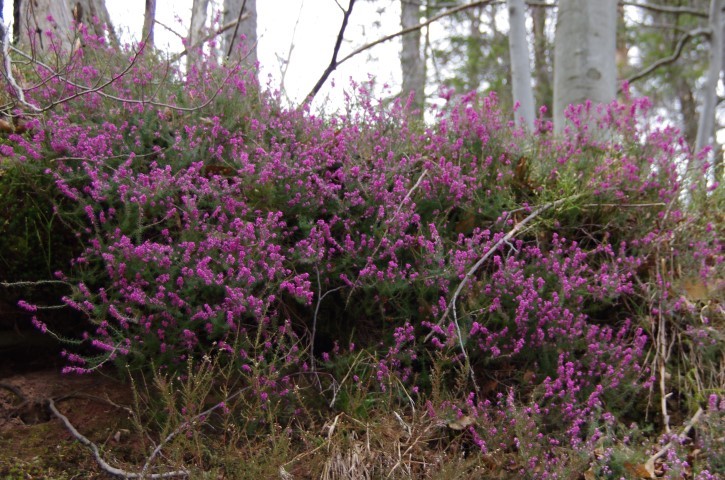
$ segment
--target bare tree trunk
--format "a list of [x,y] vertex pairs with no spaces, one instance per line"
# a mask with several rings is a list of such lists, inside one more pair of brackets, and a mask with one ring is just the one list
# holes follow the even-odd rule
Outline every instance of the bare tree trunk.
[[74,13],[74,18],[78,23],[82,23],[86,25],[90,31],[99,36],[109,35],[112,42],[117,45],[119,42],[114,30],[112,22],[104,0],[66,0]]
[[[402,70],[402,95],[406,98],[413,92],[415,96],[413,104],[413,108],[419,111],[422,118],[425,101],[425,66],[423,58],[421,54],[421,30],[417,29],[414,31],[402,36],[401,66]],[[418,0],[401,0],[401,27],[404,29],[416,25],[420,23],[420,5]]]
[[546,34],[547,8],[540,6],[532,6],[532,20],[534,39],[534,62],[536,85],[535,91],[536,95],[536,100],[539,105],[545,106],[550,116],[552,109],[552,98],[553,94],[551,80],[551,73],[548,67],[551,65],[549,44]]
[[481,22],[482,11],[481,7],[475,7],[465,12],[470,22],[469,29],[469,36],[466,51],[467,55],[466,66],[468,89],[472,90],[476,90],[480,87],[481,81],[482,48],[483,38],[481,30]]
[[560,0],[557,18],[555,43],[554,80],[554,122],[555,132],[560,133],[565,129],[565,109],[572,104],[581,104],[589,100],[594,104],[607,103],[616,97],[616,44],[617,0]]
[[519,109],[515,114],[515,121],[517,125],[526,127],[529,131],[533,131],[535,122],[535,109],[532,85],[529,52],[525,22],[525,6],[523,0],[508,0],[509,26],[509,49],[511,61],[511,71],[514,103],[519,103]]
[[693,93],[692,88],[688,80],[678,74],[672,79],[675,95],[679,102],[679,108],[682,119],[683,135],[690,145],[694,145],[697,137],[697,124],[695,120],[697,117],[697,103]]
[[[257,61],[257,15],[256,0],[224,0],[223,25],[233,22],[239,22],[235,27],[225,31],[222,37],[222,41],[223,55],[231,59],[239,59],[245,56],[245,63],[248,65],[255,65]],[[240,42],[242,34],[245,38],[244,43]]]
[[154,46],[154,31],[156,8],[156,0],[145,0],[145,9],[144,22],[142,32],[142,39],[147,45]]
[[[27,50],[31,50],[35,53],[46,54],[54,50],[67,51],[71,50],[74,34],[72,30],[73,16],[67,2],[63,0],[16,0],[16,17],[17,41],[20,47]],[[52,17],[53,22],[49,21],[47,17]]]
[[700,115],[695,146],[698,151],[707,146],[712,144],[712,139],[714,135],[714,130],[715,110],[717,102],[717,86],[719,81],[722,68],[723,42],[721,20],[721,10],[723,6],[723,0],[711,0],[709,16],[710,34],[709,68],[705,85],[703,89],[703,103]]
[[[54,46],[68,52],[71,48],[75,35],[73,24],[84,24],[90,32],[98,36],[108,36],[113,44],[118,44],[118,39],[114,31],[110,16],[103,0],[16,0],[14,6],[16,41],[22,48],[30,49],[38,53],[48,53]],[[53,18],[53,22],[48,21],[49,16]],[[46,32],[51,32],[51,36]]]
[[207,13],[209,2],[209,0],[193,0],[190,26],[187,41],[187,73],[198,60],[198,54],[197,49],[201,47],[196,44],[203,38],[203,33],[207,18]]
[[617,22],[616,45],[616,62],[618,74],[618,78],[626,78],[629,74],[629,58],[628,54],[629,50],[627,35],[626,23],[624,5],[619,3],[617,10]]

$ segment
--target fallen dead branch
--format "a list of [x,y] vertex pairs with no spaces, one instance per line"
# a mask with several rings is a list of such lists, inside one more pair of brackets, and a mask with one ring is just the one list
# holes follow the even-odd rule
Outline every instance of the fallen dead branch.
[[62,414],[56,407],[52,398],[47,400],[49,409],[56,417],[62,421],[66,428],[75,438],[92,451],[95,459],[102,470],[112,475],[129,479],[144,478],[153,479],[157,479],[188,476],[188,472],[183,470],[161,473],[150,474],[146,475],[143,471],[139,474],[134,473],[114,467],[107,463],[103,458],[97,445],[81,434],[72,424],[67,417]]
[[[508,242],[523,229],[526,225],[545,211],[582,196],[578,194],[541,205],[525,218],[521,221],[515,224],[513,228],[490,248],[486,252],[467,272],[455,291],[453,296],[448,304],[446,309],[436,325],[440,327],[451,312],[453,313],[453,320],[458,338],[461,351],[466,363],[467,368],[476,391],[480,391],[471,368],[469,358],[464,344],[461,330],[458,319],[456,306],[458,298],[462,290],[472,277],[488,258],[503,245]],[[429,341],[434,332],[432,329],[425,337],[425,342]]]
[[656,478],[655,473],[655,461],[666,454],[668,450],[674,446],[676,442],[682,442],[686,437],[694,426],[699,420],[703,412],[703,408],[698,408],[698,410],[684,427],[681,433],[677,435],[674,439],[669,442],[657,452],[648,459],[644,466],[651,478]]

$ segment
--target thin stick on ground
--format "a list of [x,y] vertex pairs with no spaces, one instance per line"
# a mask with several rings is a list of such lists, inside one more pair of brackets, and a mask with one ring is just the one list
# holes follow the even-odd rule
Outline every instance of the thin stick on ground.
[[[505,236],[500,239],[490,248],[486,252],[468,271],[461,282],[456,289],[452,298],[443,314],[436,324],[436,326],[441,326],[451,311],[456,315],[456,302],[461,292],[470,279],[489,257],[503,245],[508,242],[518,233],[531,221],[547,210],[553,208],[582,196],[583,195],[579,194],[550,202],[539,207],[520,222],[515,225]],[[433,334],[431,331],[425,338],[427,342]]]
[[651,473],[654,472],[654,465],[655,461],[665,455],[669,449],[675,445],[675,441],[680,441],[684,440],[694,426],[699,420],[704,410],[700,407],[685,426],[682,432],[669,442],[657,452],[649,458],[645,464],[645,468]]
[[[147,478],[146,473],[150,467],[153,461],[167,444],[180,433],[192,425],[200,419],[205,418],[216,410],[225,406],[227,402],[237,397],[250,388],[249,386],[242,388],[226,398],[224,402],[218,403],[188,420],[184,422],[164,438],[154,449],[146,461],[140,473],[136,478]],[[151,479],[155,477],[147,477]]]
[[145,475],[145,472],[138,474],[114,467],[107,463],[102,457],[99,449],[97,445],[81,434],[72,424],[67,417],[62,414],[56,407],[52,399],[48,399],[48,405],[51,412],[59,419],[63,422],[67,430],[80,442],[91,450],[97,463],[102,470],[112,475],[129,479],[143,478],[156,479],[179,477],[187,477],[189,473],[183,470]]
[[[458,338],[458,343],[465,361],[465,366],[470,376],[475,389],[479,390],[464,343],[462,333],[458,319],[456,306],[458,298],[463,289],[477,271],[493,253],[497,251],[501,246],[508,242],[530,222],[547,210],[582,196],[583,195],[579,194],[550,202],[539,207],[530,214],[523,220],[519,222],[504,236],[500,239],[491,247],[486,252],[468,271],[458,286],[446,309],[435,326],[441,326],[452,310],[453,316],[453,320]],[[425,342],[429,341],[434,332],[432,329],[425,337]]]

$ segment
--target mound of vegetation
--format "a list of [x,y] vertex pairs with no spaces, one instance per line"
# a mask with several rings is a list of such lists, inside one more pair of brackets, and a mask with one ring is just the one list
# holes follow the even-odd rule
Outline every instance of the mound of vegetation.
[[[87,373],[112,364],[135,379],[154,377],[153,385],[138,389],[138,426],[151,423],[150,437],[162,439],[141,473],[156,471],[160,450],[167,451],[168,466],[228,475],[308,475],[335,478],[421,477],[582,478],[649,476],[713,478],[723,474],[723,261],[723,190],[706,182],[707,167],[673,129],[641,124],[647,100],[570,108],[571,130],[556,138],[543,120],[534,135],[514,128],[493,95],[443,93],[446,103],[424,124],[411,119],[404,103],[383,104],[370,96],[364,84],[355,86],[344,113],[324,116],[286,106],[256,83],[255,73],[206,61],[183,75],[143,52],[120,53],[89,36],[61,70],[36,62],[22,80],[36,85],[12,115],[24,116],[24,128],[1,138],[0,212],[4,259],[22,252],[33,260],[26,267],[7,261],[6,286],[20,292],[28,279],[52,281],[63,303],[86,322],[64,330],[68,374]],[[53,333],[37,294],[20,301],[40,331]],[[31,250],[16,226],[21,219],[43,219]],[[58,270],[51,279],[43,252],[60,252]]]

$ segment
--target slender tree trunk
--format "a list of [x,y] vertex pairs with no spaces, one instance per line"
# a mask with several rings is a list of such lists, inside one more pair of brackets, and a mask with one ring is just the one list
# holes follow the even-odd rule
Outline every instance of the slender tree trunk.
[[142,32],[142,39],[147,45],[154,46],[154,30],[156,11],[156,0],[145,0],[145,9],[144,22]]
[[545,106],[550,116],[552,111],[552,101],[553,91],[551,82],[550,61],[550,53],[549,42],[546,35],[547,7],[539,6],[532,6],[532,20],[534,39],[534,62],[536,85],[535,91],[537,104]]
[[697,123],[693,120],[697,118],[697,103],[690,84],[687,79],[679,75],[672,79],[675,95],[679,102],[679,108],[683,121],[682,123],[684,136],[690,145],[694,145],[697,137]]
[[[223,55],[233,60],[244,57],[246,65],[255,65],[257,61],[257,17],[256,0],[224,0],[223,24],[239,21],[238,25],[226,31],[222,37],[222,41]],[[246,37],[242,43],[241,36]]]
[[203,33],[207,18],[207,13],[209,0],[193,0],[190,26],[187,41],[187,72],[197,63],[199,56],[198,50],[200,46],[196,44],[203,38]]
[[581,104],[590,100],[593,104],[608,103],[616,97],[616,44],[617,0],[560,0],[557,17],[555,45],[554,106],[554,122],[555,132],[559,133],[563,131],[566,122],[564,114],[567,107],[572,104]]
[[616,45],[616,61],[618,76],[618,78],[626,78],[629,74],[629,58],[628,54],[629,50],[629,46],[627,40],[627,27],[626,23],[624,5],[619,4],[617,10],[617,22]]
[[483,41],[483,36],[481,30],[481,20],[482,10],[479,6],[468,10],[466,14],[470,21],[469,30],[469,37],[467,41],[467,56],[466,65],[468,89],[472,90],[476,90],[480,87],[481,81],[482,45]]
[[529,131],[533,131],[535,122],[535,109],[531,75],[529,52],[525,22],[525,6],[523,0],[508,0],[509,26],[509,49],[511,61],[511,69],[514,104],[519,103],[519,108],[515,115],[515,121],[517,125],[526,127]]
[[719,81],[722,68],[723,42],[721,20],[721,10],[723,6],[723,0],[711,0],[709,16],[709,23],[711,31],[710,38],[709,65],[706,82],[703,91],[703,102],[699,120],[696,142],[696,150],[700,150],[708,145],[712,145],[712,141],[714,134],[715,111],[717,102],[717,86]]
[[[420,28],[403,36],[402,39],[401,64],[402,72],[402,95],[406,98],[412,93],[415,95],[413,103],[413,108],[419,111],[419,115],[422,117],[425,102],[425,67],[424,60],[421,54],[421,33]],[[420,23],[420,6],[418,0],[401,0],[401,26],[403,29],[416,25]]]

